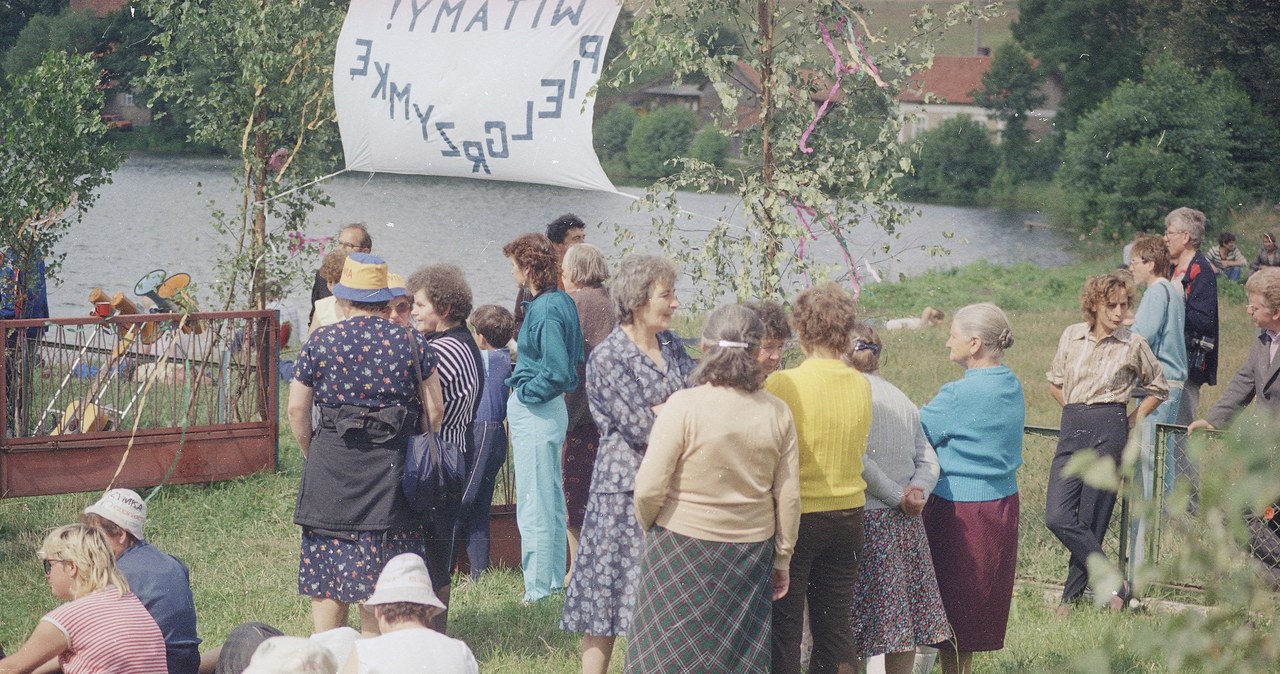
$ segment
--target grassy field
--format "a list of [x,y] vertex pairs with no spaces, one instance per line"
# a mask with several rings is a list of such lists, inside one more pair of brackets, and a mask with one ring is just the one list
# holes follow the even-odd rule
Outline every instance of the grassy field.
[[[298,531],[291,521],[301,462],[296,446],[286,430],[281,440],[281,471],[211,485],[167,486],[150,502],[149,538],[159,547],[182,558],[191,569],[202,635],[208,645],[220,643],[235,624],[252,619],[280,626],[287,633],[304,634],[309,631],[308,605],[295,591]],[[1109,269],[1107,262],[1090,262],[1051,271],[1029,266],[1006,268],[975,265],[959,271],[938,272],[897,284],[872,287],[862,296],[863,317],[880,318],[917,314],[927,303],[951,312],[968,302],[991,300],[1009,309],[1017,341],[1007,360],[1025,385],[1029,424],[1057,426],[1057,408],[1048,395],[1043,376],[1063,326],[1079,320],[1075,299],[1084,276]],[[558,631],[559,599],[528,607],[520,606],[520,576],[510,571],[490,574],[477,583],[457,581],[449,631],[470,643],[486,672],[574,672],[578,666],[578,638]],[[980,657],[983,672],[1041,671],[1085,667],[1075,659],[1107,643],[1124,644],[1140,632],[1159,628],[1168,617],[1138,614],[1116,616],[1084,607],[1061,619],[1044,600],[1045,587],[1032,581],[1019,583],[1006,650]],[[5,610],[0,613],[0,642],[9,650],[21,644],[40,616],[55,605],[33,552],[46,530],[75,519],[80,509],[94,500],[94,493],[0,500],[0,583],[5,593]],[[945,325],[926,330],[888,334],[884,373],[918,403],[926,402],[942,383],[961,376],[960,369],[946,361]],[[1253,331],[1243,309],[1243,294],[1236,288],[1222,294],[1223,374],[1227,377],[1240,365]],[[1028,463],[1019,478],[1028,499],[1043,492],[1044,468],[1029,455],[1048,451],[1037,441],[1028,443]],[[1066,558],[1052,543],[1024,544],[1024,553],[1034,553],[1044,562],[1034,577],[1053,577]],[[1159,655],[1142,657],[1116,647],[1123,655],[1111,664],[1127,671],[1166,671]],[[1205,405],[1216,399],[1218,388],[1206,391]]]

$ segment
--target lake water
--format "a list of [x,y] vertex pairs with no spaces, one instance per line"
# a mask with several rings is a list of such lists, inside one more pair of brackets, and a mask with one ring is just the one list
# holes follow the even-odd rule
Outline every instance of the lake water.
[[[374,241],[373,252],[386,258],[392,271],[407,275],[425,263],[450,262],[465,268],[477,304],[498,303],[509,306],[515,293],[509,263],[501,254],[502,245],[524,231],[543,231],[546,222],[571,211],[588,223],[588,240],[611,254],[616,226],[632,229],[638,249],[654,252],[649,213],[630,210],[633,200],[618,195],[528,184],[393,175],[343,174],[322,184],[336,205],[313,212],[307,236],[331,236],[343,224],[358,221],[368,224]],[[232,212],[240,200],[234,189],[232,163],[216,159],[132,156],[119,168],[85,217],[59,244],[66,257],[58,284],[50,289],[50,307],[54,317],[85,315],[89,309],[86,298],[91,287],[130,292],[137,280],[152,269],[189,273],[197,286],[211,287],[222,238],[211,227],[210,203]],[[1029,261],[1048,267],[1072,261],[1067,236],[1045,227],[1027,225],[1039,221],[1036,213],[927,205],[890,245],[896,254],[891,258],[879,252],[887,236],[869,227],[854,230],[848,240],[855,255],[867,257],[886,278],[915,274],[933,267],[961,266],[982,258],[998,265]],[[701,216],[744,222],[739,201],[731,195],[681,194],[681,208]],[[310,278],[289,290],[289,301],[306,316]],[[839,260],[833,241],[809,244],[820,260]],[[930,257],[923,248],[940,244],[952,250],[947,257]],[[199,295],[206,308],[214,303],[207,291]],[[624,193],[640,196],[642,190],[622,187]],[[708,221],[693,220],[691,227],[706,228]]]

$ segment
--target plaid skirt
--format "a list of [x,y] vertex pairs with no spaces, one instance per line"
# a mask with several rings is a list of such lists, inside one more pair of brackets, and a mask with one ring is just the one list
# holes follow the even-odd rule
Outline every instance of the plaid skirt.
[[907,515],[896,508],[866,510],[863,557],[859,565],[853,605],[853,631],[855,647],[861,659],[881,654],[914,651],[918,645],[930,645],[950,639],[952,634],[942,602],[922,518]]
[[687,672],[769,672],[771,660],[771,616],[770,579],[773,557],[772,539],[756,543],[731,543],[708,541],[684,536],[656,526],[648,533],[635,612],[626,653],[626,673]]

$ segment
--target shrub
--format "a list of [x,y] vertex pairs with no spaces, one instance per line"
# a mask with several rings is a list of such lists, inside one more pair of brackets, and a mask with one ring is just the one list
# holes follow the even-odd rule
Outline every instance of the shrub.
[[614,106],[595,122],[593,144],[598,157],[606,169],[612,174],[619,168],[625,174],[626,166],[627,144],[639,115],[634,108],[624,102]]
[[627,142],[628,165],[633,176],[643,179],[654,180],[674,174],[678,168],[669,161],[683,155],[688,151],[696,129],[697,119],[693,112],[680,106],[666,106],[651,112],[637,121]]
[[939,127],[922,134],[920,155],[915,162],[916,174],[903,182],[901,192],[904,197],[929,200],[938,200],[956,204],[971,204],[977,202],[981,193],[990,186],[999,164],[998,154],[983,124],[962,115],[945,121]]
[[689,156],[720,168],[723,167],[727,154],[729,141],[727,137],[713,126],[707,126],[697,133],[689,150]]

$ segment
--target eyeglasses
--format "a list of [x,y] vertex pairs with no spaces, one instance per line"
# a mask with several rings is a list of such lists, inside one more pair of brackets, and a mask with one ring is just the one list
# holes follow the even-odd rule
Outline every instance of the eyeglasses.
[[1245,306],[1247,313],[1252,313],[1258,311],[1271,311],[1270,308],[1263,305],[1257,305],[1250,303]]
[[44,572],[47,576],[51,571],[53,563],[64,563],[69,560],[53,559],[54,560],[46,559],[41,560]]

